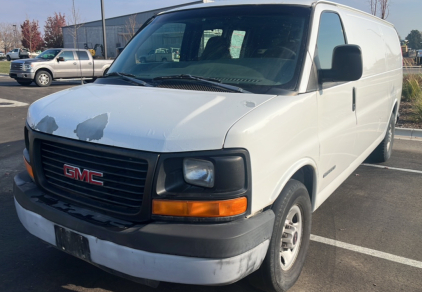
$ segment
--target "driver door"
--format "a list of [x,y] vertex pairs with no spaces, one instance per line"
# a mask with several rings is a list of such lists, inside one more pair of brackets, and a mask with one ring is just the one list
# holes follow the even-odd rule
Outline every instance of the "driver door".
[[[55,74],[54,78],[69,78],[76,77],[80,76],[80,69],[74,55],[74,52],[69,50],[64,50],[57,56],[56,57],[57,62],[55,65]],[[58,61],[59,57],[64,57],[64,61]]]

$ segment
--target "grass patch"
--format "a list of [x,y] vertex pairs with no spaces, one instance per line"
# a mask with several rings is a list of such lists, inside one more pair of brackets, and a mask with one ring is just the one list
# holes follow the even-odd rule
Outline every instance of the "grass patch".
[[422,123],[422,75],[414,74],[404,76],[403,82],[403,86],[402,97],[403,101],[411,103],[412,119],[417,123]]
[[0,61],[0,73],[4,73],[9,74],[10,67],[10,63],[12,62],[6,61]]

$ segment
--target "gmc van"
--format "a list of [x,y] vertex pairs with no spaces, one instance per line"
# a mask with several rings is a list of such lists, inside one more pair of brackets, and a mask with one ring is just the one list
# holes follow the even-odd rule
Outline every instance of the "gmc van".
[[[152,285],[159,281],[205,285],[220,285],[232,283],[249,275],[254,286],[266,291],[286,291],[296,282],[302,270],[310,239],[312,214],[369,155],[373,161],[386,161],[391,156],[394,130],[402,89],[402,56],[398,35],[391,24],[358,10],[331,2],[303,0],[287,1],[243,0],[235,2],[217,2],[184,7],[159,14],[146,22],[114,62],[105,76],[94,83],[65,90],[39,100],[30,106],[26,120],[24,158],[27,170],[16,176],[14,190],[16,209],[21,222],[30,233],[57,248],[115,274]],[[138,56],[169,45],[180,48],[178,62],[140,62]]]

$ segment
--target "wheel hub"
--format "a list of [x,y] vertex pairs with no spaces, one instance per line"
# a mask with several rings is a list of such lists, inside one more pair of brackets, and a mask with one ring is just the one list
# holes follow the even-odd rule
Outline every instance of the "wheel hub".
[[283,248],[293,249],[294,248],[296,244],[298,239],[298,235],[297,228],[290,222],[288,222],[286,221],[285,229],[282,238],[282,243]]
[[298,205],[294,205],[290,209],[285,222],[282,233],[280,251],[280,262],[282,270],[287,270],[291,268],[295,261],[298,255],[300,248],[303,230],[302,211]]

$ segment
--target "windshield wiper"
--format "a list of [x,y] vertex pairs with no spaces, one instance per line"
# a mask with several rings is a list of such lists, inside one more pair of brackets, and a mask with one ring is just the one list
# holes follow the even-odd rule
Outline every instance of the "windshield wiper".
[[140,86],[143,86],[152,87],[152,85],[144,81],[132,74],[117,72],[110,72],[112,73],[105,74],[104,77],[114,76],[118,76],[127,81],[129,81],[136,84]]
[[195,80],[204,83],[212,85],[214,87],[220,88],[228,90],[232,92],[247,93],[251,93],[239,87],[221,83],[221,81],[217,79],[211,78],[207,78],[198,76],[194,76],[189,74],[179,74],[181,75],[161,76],[153,78],[154,81],[159,80],[181,79],[190,80]]

